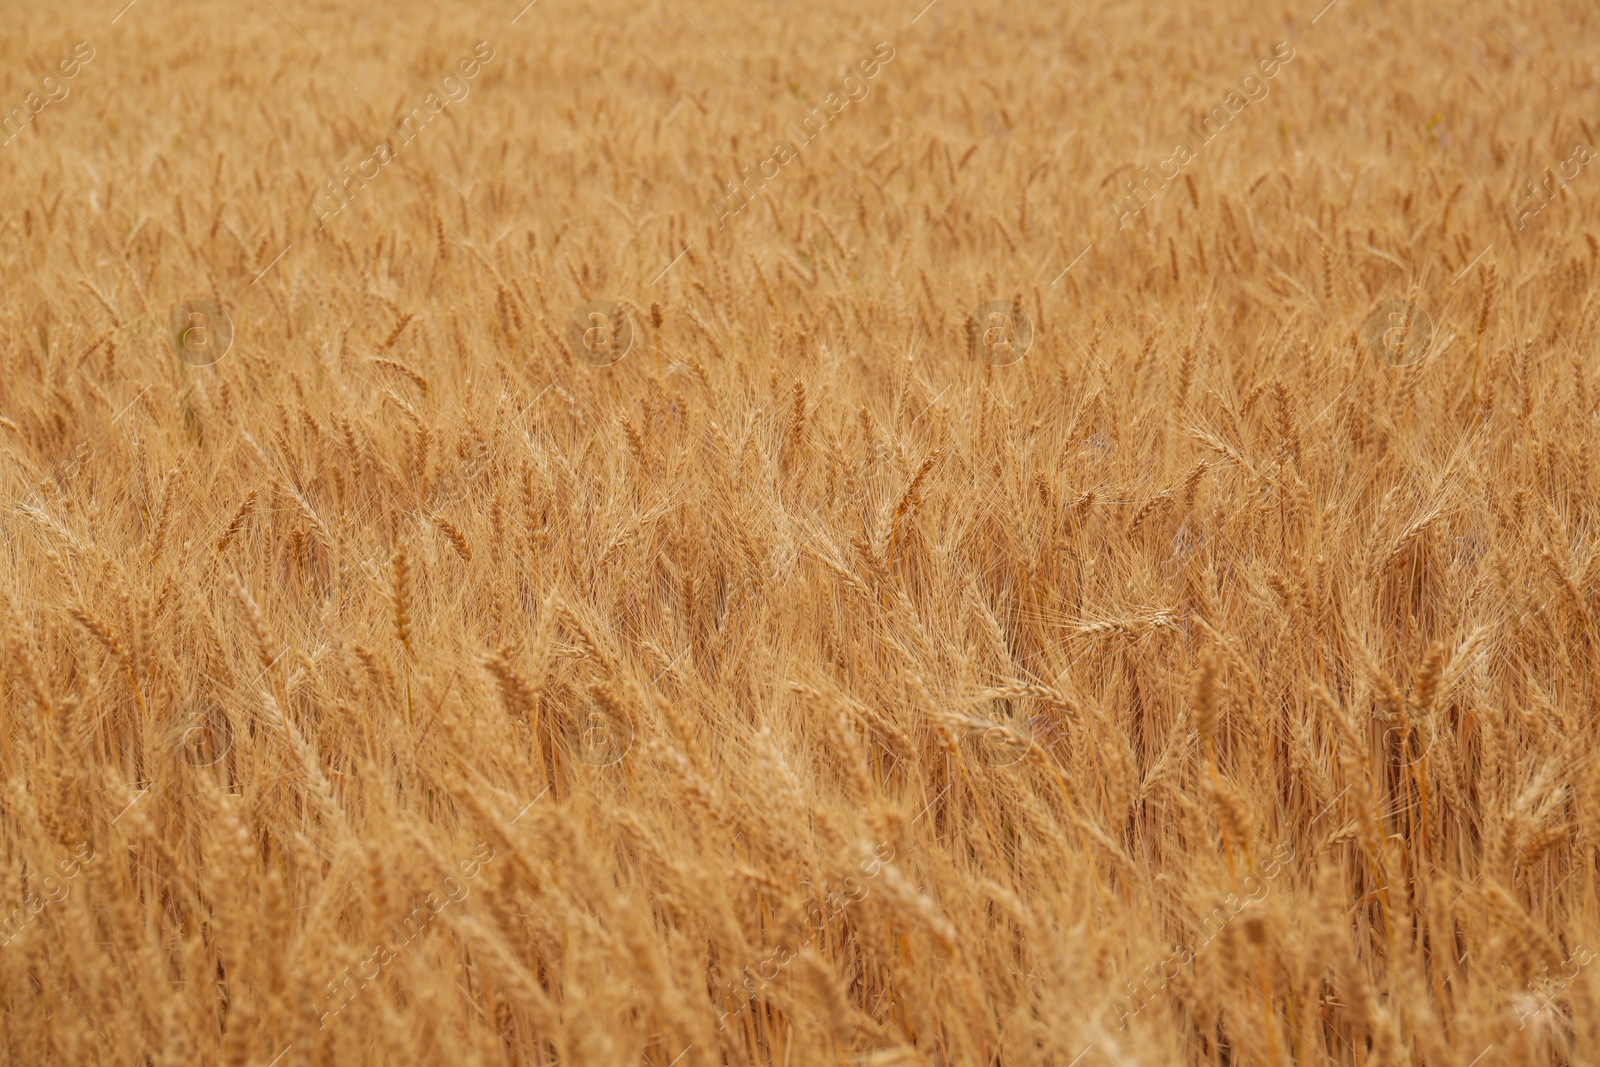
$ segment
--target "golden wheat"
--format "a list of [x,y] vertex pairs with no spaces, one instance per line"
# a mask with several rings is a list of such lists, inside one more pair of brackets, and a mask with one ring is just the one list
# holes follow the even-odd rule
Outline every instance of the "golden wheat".
[[144,2],[113,10],[72,3],[13,12],[0,48],[0,258],[0,987],[0,1062],[22,1064],[1252,1064],[1582,1064],[1600,1061],[1600,778],[1600,522],[1595,364],[1600,341],[1600,176],[1590,174],[1600,13],[1579,4],[1037,5],[562,5]]

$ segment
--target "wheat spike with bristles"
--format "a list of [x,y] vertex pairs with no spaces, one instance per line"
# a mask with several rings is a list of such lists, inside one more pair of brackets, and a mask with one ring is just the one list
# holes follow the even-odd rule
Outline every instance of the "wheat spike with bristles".
[[[425,397],[432,394],[431,385],[426,377],[405,363],[386,357],[373,356],[368,358],[368,362],[382,369],[392,371],[405,377],[417,385]],[[402,320],[401,325],[395,329],[394,336],[398,336],[399,330],[403,328],[406,320]],[[391,343],[387,342],[383,345],[385,349],[392,347]]]
[[260,667],[264,671],[270,669],[280,657],[258,604],[249,591],[237,577],[230,574],[228,578],[229,588],[244,611],[246,623],[252,637]]
[[381,344],[382,349],[388,350],[393,347],[400,334],[413,319],[414,314],[409,312],[400,316],[388,335]]
[[407,551],[402,547],[394,552],[391,558],[392,579],[389,592],[395,638],[409,661],[415,654],[412,644],[412,624],[411,609],[413,594],[413,577]]
[[1474,405],[1478,402],[1478,383],[1480,370],[1482,342],[1486,332],[1496,293],[1496,270],[1494,262],[1489,262],[1483,268],[1481,285],[1480,308],[1475,327],[1473,373],[1472,377],[1471,394]]
[[246,495],[234,514],[229,524],[214,546],[214,553],[220,556],[243,529],[253,513],[256,505],[257,493],[253,488]]
[[1217,667],[1215,653],[1207,652],[1202,658],[1193,675],[1191,705],[1197,730],[1209,754],[1214,750],[1218,720],[1218,699],[1216,679]]
[[473,559],[471,548],[461,530],[453,523],[441,515],[434,515],[433,520],[434,525],[450,544],[458,556],[465,562],[470,563]]

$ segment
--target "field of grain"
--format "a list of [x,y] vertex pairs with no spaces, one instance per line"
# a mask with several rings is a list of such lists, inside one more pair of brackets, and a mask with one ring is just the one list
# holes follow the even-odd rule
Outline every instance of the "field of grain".
[[1579,1],[894,3],[250,0],[12,5],[0,52],[0,1063],[26,1065],[1211,1065],[1600,1064],[1600,612],[1600,366],[1600,11]]

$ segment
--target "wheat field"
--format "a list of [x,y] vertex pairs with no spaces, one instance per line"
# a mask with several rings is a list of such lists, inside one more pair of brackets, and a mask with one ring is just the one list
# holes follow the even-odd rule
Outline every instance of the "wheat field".
[[1574,0],[995,3],[488,2],[78,0],[8,9],[0,67],[0,1054],[4,1064],[878,1065],[1600,1064],[1600,754],[1600,560],[1597,456],[1600,10]]

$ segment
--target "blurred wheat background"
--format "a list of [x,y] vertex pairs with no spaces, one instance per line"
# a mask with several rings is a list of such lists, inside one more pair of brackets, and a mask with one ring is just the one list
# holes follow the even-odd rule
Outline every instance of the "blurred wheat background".
[[[359,5],[349,0],[75,2],[8,9],[0,61],[0,229],[0,1058],[14,1064],[1340,1064],[1600,1063],[1599,858],[1600,547],[1596,542],[1597,174],[1569,159],[1596,142],[1600,12],[1575,0],[1321,3],[737,4],[714,0]],[[736,214],[715,206],[884,42],[894,57]],[[575,359],[568,319],[590,301],[613,302],[633,341],[613,366]],[[207,367],[176,358],[172,313],[205,300],[232,323],[231,348]],[[1032,324],[1024,358],[996,367],[974,343],[973,308],[1006,301]],[[483,41],[493,54],[409,143],[392,132]],[[1283,45],[1294,54],[1204,146],[1191,131]],[[1373,343],[1369,317],[1390,300],[1426,315],[1403,361]],[[389,141],[394,155],[333,214],[312,205]],[[1170,181],[1152,175],[1188,140],[1195,154]]]

